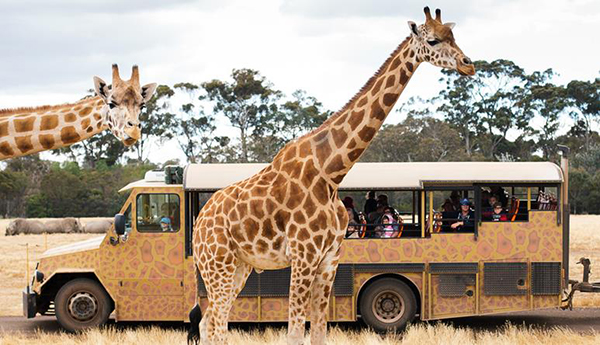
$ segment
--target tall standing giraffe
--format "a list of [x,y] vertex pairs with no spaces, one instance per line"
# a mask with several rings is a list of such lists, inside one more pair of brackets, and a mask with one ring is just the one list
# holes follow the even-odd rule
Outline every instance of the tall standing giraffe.
[[187,339],[194,341],[201,339],[211,344],[224,344],[229,312],[234,301],[252,270],[277,269],[291,266],[288,339],[289,344],[303,344],[306,310],[311,307],[311,341],[312,345],[323,344],[325,340],[328,303],[338,263],[340,246],[348,223],[347,213],[337,194],[339,184],[370,143],[420,63],[424,61],[443,68],[455,69],[462,75],[473,75],[475,70],[471,60],[465,56],[456,44],[451,30],[454,23],[441,23],[441,13],[438,9],[434,20],[426,6],[426,22],[418,27],[414,22],[408,22],[412,34],[400,44],[378,71],[348,103],[318,128],[284,147],[267,167],[252,177],[229,186],[215,193],[200,212],[194,226],[193,243],[194,262],[206,288],[208,304],[201,318],[199,304],[190,312],[191,328]]
[[143,106],[152,96],[156,88],[156,83],[148,84],[140,87],[138,66],[133,66],[131,78],[124,82],[119,75],[118,67],[115,63],[112,67],[112,89],[100,77],[93,77],[97,97],[87,98],[75,103],[69,104],[0,110],[0,161],[3,160],[67,146],[86,139],[107,129],[111,130],[113,134],[127,146],[134,145],[141,136],[141,125],[139,119],[139,115]]

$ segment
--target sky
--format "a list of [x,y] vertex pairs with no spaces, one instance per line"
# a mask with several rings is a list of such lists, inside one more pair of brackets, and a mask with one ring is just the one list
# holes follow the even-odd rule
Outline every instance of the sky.
[[[140,65],[140,82],[172,85],[178,82],[198,83],[216,78],[227,79],[234,68],[251,68],[257,70],[287,95],[300,88],[322,102],[326,109],[337,110],[351,98],[409,33],[407,21],[424,22],[423,7],[441,8],[443,21],[455,22],[454,35],[459,46],[473,60],[510,59],[530,72],[551,68],[560,75],[554,82],[564,83],[574,79],[589,80],[599,76],[600,66],[598,36],[600,25],[600,1],[594,0],[478,0],[433,1],[397,0],[266,0],[256,1],[232,0],[207,1],[177,0],[85,0],[0,0],[0,108],[57,104],[76,101],[93,87],[92,76],[110,80],[111,65],[118,62],[124,78],[134,63]],[[441,89],[439,68],[422,63],[400,98],[397,107],[412,96],[432,97]],[[159,162],[171,158],[184,158],[176,152],[174,141],[154,148],[149,160]],[[402,120],[400,112],[392,112],[385,123],[396,123]],[[220,123],[220,131],[232,131],[225,123]],[[47,153],[44,158],[55,158]]]

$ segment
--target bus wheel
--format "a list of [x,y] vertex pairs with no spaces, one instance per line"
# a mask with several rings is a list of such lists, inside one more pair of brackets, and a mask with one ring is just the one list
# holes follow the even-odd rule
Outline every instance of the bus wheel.
[[66,283],[58,292],[55,299],[55,309],[57,320],[63,328],[70,332],[74,332],[103,325],[107,321],[111,311],[111,302],[110,298],[103,288],[96,282],[92,280],[84,278],[79,278]]
[[374,282],[368,286],[361,297],[360,304],[360,310],[363,321],[377,332],[396,331],[404,330],[408,322],[412,321],[416,314],[416,300],[414,295],[410,288],[400,280],[392,278],[384,278]]

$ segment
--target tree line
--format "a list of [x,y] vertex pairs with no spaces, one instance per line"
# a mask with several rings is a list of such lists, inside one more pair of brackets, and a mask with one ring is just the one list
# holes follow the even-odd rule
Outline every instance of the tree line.
[[[53,152],[69,159],[61,164],[41,160],[36,155],[9,160],[0,174],[0,216],[11,217],[107,216],[118,212],[126,197],[116,191],[129,182],[142,178],[145,171],[161,167],[148,161],[152,147],[174,140],[187,162],[167,161],[162,164],[210,163],[219,162],[269,162],[285,143],[317,127],[333,113],[302,89],[286,96],[256,70],[235,68],[227,80],[211,80],[197,84],[186,82],[160,86],[140,116],[144,126],[143,135],[136,145],[126,148],[107,131],[88,140]],[[572,150],[570,192],[573,213],[600,213],[600,137],[597,129],[600,118],[600,77],[589,80],[573,80],[563,85],[555,83],[556,73],[551,69],[529,73],[510,60],[475,61],[477,72],[473,78],[459,77],[454,71],[443,71],[440,81],[444,87],[438,95],[429,99],[414,98],[396,108],[403,118],[400,123],[385,125],[361,158],[365,161],[558,161],[557,144],[568,145]],[[216,127],[228,124],[233,130],[225,134]]]

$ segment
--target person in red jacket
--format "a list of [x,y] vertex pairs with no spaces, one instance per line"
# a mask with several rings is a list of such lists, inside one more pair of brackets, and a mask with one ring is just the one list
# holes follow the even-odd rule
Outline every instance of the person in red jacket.
[[499,201],[494,204],[494,208],[492,216],[492,221],[497,222],[504,221],[508,221],[508,218],[506,214],[503,209],[502,205]]

